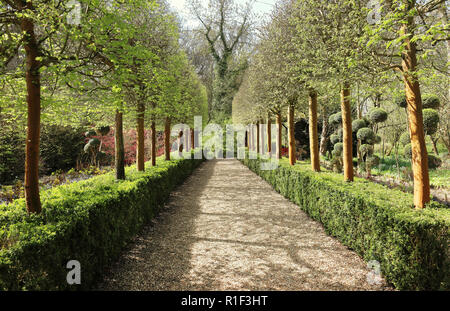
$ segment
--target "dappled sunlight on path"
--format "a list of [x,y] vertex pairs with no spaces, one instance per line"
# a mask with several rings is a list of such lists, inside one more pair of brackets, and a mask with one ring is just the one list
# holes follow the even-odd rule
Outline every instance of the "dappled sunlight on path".
[[332,237],[327,236],[321,225],[311,219],[295,205],[277,193],[265,182],[236,160],[207,161],[174,193],[160,215],[130,246],[119,261],[106,274],[106,279],[98,288],[113,290],[372,290],[387,289],[385,285],[369,285],[366,277],[370,271],[363,260]]

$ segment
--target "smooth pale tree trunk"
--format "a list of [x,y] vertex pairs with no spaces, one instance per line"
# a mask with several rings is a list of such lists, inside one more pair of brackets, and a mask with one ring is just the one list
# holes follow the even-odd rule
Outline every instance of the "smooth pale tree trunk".
[[124,148],[123,125],[123,113],[116,109],[115,124],[115,158],[116,180],[125,180],[125,155]]
[[261,144],[261,148],[260,153],[263,154],[265,153],[265,144],[266,140],[265,142],[264,129],[264,121],[265,120],[261,119],[260,124],[261,129],[260,127]]
[[156,124],[154,118],[153,119],[151,125],[151,158],[152,166],[156,166],[156,128]]
[[[402,57],[402,62],[403,76],[405,87],[408,114],[409,130],[411,136],[412,158],[412,164],[414,179],[414,203],[416,208],[424,208],[426,204],[430,202],[430,186],[428,162],[428,156],[426,148],[425,137],[423,123],[422,103],[420,85],[417,76],[417,67],[416,44],[410,40],[410,36],[406,36],[404,40],[405,46]],[[414,22],[413,17],[408,17],[408,22],[402,27],[402,34],[408,34],[412,33],[414,26]]]
[[343,85],[341,92],[341,107],[342,117],[343,139],[343,155],[344,177],[345,181],[351,182],[354,180],[353,163],[352,137],[352,122],[350,100],[350,86],[346,81]]
[[269,155],[272,151],[272,144],[271,135],[272,137],[271,124],[272,126],[270,112],[268,113],[267,124],[267,137],[268,151]]
[[253,129],[251,124],[249,125],[248,126],[248,148],[250,152],[252,149],[252,145],[253,133]]
[[191,146],[191,150],[194,150],[195,148],[195,130],[193,129],[191,129],[190,134],[191,143],[190,146]]
[[277,155],[276,153],[277,159],[281,159],[282,157],[282,150],[281,152],[282,146],[282,119],[281,112],[278,112],[277,115],[277,128],[278,132],[277,139]]
[[311,162],[312,170],[316,172],[320,172],[320,167],[319,144],[318,138],[317,115],[317,93],[314,91],[310,91],[309,96],[309,127]]
[[260,123],[258,122],[257,121],[256,128],[257,126],[256,130],[257,134],[256,132],[256,150],[257,148],[256,152],[259,153],[260,153]]
[[320,153],[324,156],[326,156],[327,150],[328,137],[327,136],[329,124],[328,123],[328,114],[325,108],[323,108],[322,113],[323,117],[322,128],[321,140],[320,145]]
[[166,117],[165,124],[165,144],[164,142],[165,148],[165,159],[166,161],[170,161],[170,145],[171,119],[168,117]]
[[288,110],[288,130],[289,150],[289,159],[290,165],[294,165],[296,162],[295,142],[294,127],[294,107],[293,105],[289,105]]
[[141,103],[139,103],[137,109],[137,170],[140,171],[145,171],[145,126],[144,121],[145,109],[145,105]]
[[25,171],[25,195],[27,210],[30,213],[40,214],[42,210],[39,191],[39,160],[40,128],[41,98],[40,75],[39,71],[40,63],[36,59],[39,55],[39,50],[34,31],[34,25],[31,19],[24,18],[21,23],[21,31],[25,34],[24,45],[26,56],[26,72],[27,102],[28,110]]

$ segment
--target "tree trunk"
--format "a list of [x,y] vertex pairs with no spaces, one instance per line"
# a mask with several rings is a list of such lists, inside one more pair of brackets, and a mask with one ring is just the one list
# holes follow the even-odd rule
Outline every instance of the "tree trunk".
[[261,154],[264,154],[265,152],[265,142],[266,144],[264,133],[265,135],[264,131],[265,133],[264,126],[264,121],[265,120],[261,119],[260,124],[261,130],[260,128],[261,144],[261,151],[260,149]]
[[123,126],[123,113],[116,109],[115,124],[115,158],[116,180],[125,180],[125,154],[124,149]]
[[153,168],[155,165],[156,167],[156,156],[157,158],[156,151],[156,124],[154,118],[153,119],[151,125],[151,160]]
[[139,103],[137,109],[137,170],[140,171],[145,171],[145,128],[144,119],[145,109],[145,105],[141,103]]
[[354,180],[353,163],[352,137],[352,122],[350,102],[350,88],[349,83],[345,82],[341,91],[341,109],[342,115],[343,137],[343,159],[344,173],[344,177],[346,181],[351,182]]
[[277,155],[276,153],[277,159],[282,159],[282,119],[281,112],[278,112],[277,115],[277,128],[278,132],[277,139]]
[[289,105],[288,110],[288,126],[289,130],[288,134],[289,144],[289,159],[290,165],[294,165],[296,162],[295,142],[294,129],[294,107],[293,105]]
[[166,161],[170,161],[170,150],[171,148],[170,143],[171,125],[171,119],[168,117],[166,117],[165,126],[165,159]]
[[40,214],[42,210],[39,191],[39,156],[40,134],[41,93],[40,86],[40,75],[39,70],[40,66],[40,62],[35,59],[39,56],[39,50],[34,31],[34,25],[31,19],[24,18],[21,23],[21,29],[25,36],[24,47],[26,54],[26,74],[27,96],[27,103],[28,109],[26,151],[25,174],[25,195],[27,210],[30,213]]
[[191,134],[190,139],[191,137],[191,150],[194,150],[195,148],[195,132],[194,128],[192,128],[190,134]]
[[258,121],[256,125],[257,126],[256,133],[257,131],[256,138],[257,142],[256,143],[256,148],[257,148],[256,152],[259,153],[260,153],[260,124]]
[[330,139],[327,137],[328,131],[328,125],[329,127],[328,120],[328,114],[325,108],[324,107],[322,112],[323,118],[323,124],[321,137],[320,148],[320,153],[324,156],[326,156],[327,150],[328,139]]
[[440,138],[435,138],[431,137],[431,139],[433,147],[434,153],[438,156],[439,156],[439,152],[437,147],[437,143],[439,139]]
[[267,124],[267,137],[268,151],[269,155],[271,154],[272,150],[272,142],[271,137],[272,139],[271,124],[270,112],[268,113]]
[[[405,48],[402,57],[403,76],[407,103],[409,128],[411,140],[412,152],[412,164],[414,179],[414,203],[416,208],[424,208],[427,203],[430,202],[430,186],[428,166],[428,156],[426,148],[425,137],[423,125],[423,120],[421,92],[419,82],[417,78],[417,68],[416,47],[415,43],[410,41],[410,35],[404,38]],[[414,22],[413,17],[408,17],[408,21],[402,28],[402,34],[411,34],[414,27]],[[408,6],[413,5],[407,2]]]
[[320,172],[320,167],[319,144],[318,139],[317,116],[317,93],[314,91],[310,91],[309,96],[309,134],[310,144],[311,162],[312,170],[316,172]]

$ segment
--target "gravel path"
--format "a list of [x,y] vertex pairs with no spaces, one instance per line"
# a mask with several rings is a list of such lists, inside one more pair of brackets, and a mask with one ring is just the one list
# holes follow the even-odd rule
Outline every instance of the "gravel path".
[[236,160],[206,161],[185,183],[175,191],[159,216],[134,240],[115,265],[106,272],[104,281],[98,286],[99,290],[309,290],[390,290],[385,284],[371,285],[367,283],[367,275],[371,271],[359,256],[325,233],[321,225],[311,219],[295,205],[276,192],[264,181]]

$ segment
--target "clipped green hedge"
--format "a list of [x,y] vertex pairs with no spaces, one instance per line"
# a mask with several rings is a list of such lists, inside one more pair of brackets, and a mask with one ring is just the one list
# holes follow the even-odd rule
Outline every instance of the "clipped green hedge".
[[[11,205],[0,207],[0,290],[42,290],[89,289],[103,271],[119,254],[128,241],[143,228],[155,215],[172,190],[189,176],[203,160],[186,160],[164,161],[158,158],[157,167],[150,167],[147,163],[146,172],[137,172],[135,168],[127,168],[127,179],[123,181],[116,181],[112,173],[92,178],[92,179],[55,188],[42,193],[43,214],[27,216],[24,200],[17,200]],[[78,260],[81,265],[81,286],[69,286],[66,281],[68,270],[65,265],[71,260]]]
[[279,168],[271,171],[261,171],[260,160],[245,159],[244,164],[272,185],[276,190],[296,204],[314,219],[322,223],[327,233],[339,239],[342,243],[355,251],[367,261],[376,260],[380,262],[383,276],[398,289],[407,290],[427,290],[450,289],[449,276],[450,272],[449,247],[450,209],[433,202],[426,209],[420,210],[413,209],[413,196],[366,180],[357,178],[354,183],[345,183],[341,175],[329,172],[315,173],[311,171],[310,164],[300,163],[292,167],[285,159],[281,160]]

